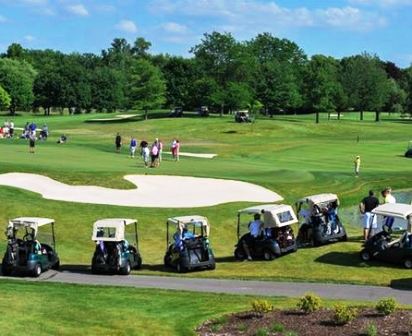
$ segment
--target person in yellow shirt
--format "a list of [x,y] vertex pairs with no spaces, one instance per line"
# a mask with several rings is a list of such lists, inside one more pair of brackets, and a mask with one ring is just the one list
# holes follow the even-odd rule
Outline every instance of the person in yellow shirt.
[[359,176],[361,161],[359,154],[358,157],[357,155],[354,161],[354,165],[355,175],[357,177]]

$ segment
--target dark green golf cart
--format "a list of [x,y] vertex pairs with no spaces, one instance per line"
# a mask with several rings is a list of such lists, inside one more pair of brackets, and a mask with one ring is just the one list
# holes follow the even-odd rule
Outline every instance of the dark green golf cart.
[[[7,241],[8,239],[7,249],[2,261],[2,275],[8,276],[14,273],[24,273],[36,277],[40,276],[41,273],[51,268],[58,269],[60,264],[59,258],[55,250],[55,243],[54,220],[47,218],[25,217],[20,217],[10,221],[6,231]],[[47,225],[51,228],[51,245],[38,241],[39,230],[42,226],[44,232]]]
[[[209,226],[207,218],[200,216],[184,216],[180,217],[174,217],[167,220],[167,239],[166,253],[164,259],[164,266],[175,268],[179,273],[195,269],[215,269],[215,259],[209,241]],[[170,230],[170,226],[177,230]]]
[[[128,275],[132,269],[140,269],[142,264],[142,259],[138,249],[137,221],[133,219],[113,218],[109,218],[96,221],[93,226],[92,240],[96,243],[95,251],[92,260],[91,268],[93,273],[118,273],[124,275]],[[130,225],[134,226],[133,238],[136,244],[131,246],[126,238],[126,228]]]

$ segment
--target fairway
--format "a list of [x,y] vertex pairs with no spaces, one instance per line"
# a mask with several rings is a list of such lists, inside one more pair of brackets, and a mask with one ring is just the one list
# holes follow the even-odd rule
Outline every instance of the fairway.
[[[29,155],[26,141],[17,139],[1,139],[0,173],[21,172],[43,174],[66,184],[97,186],[130,190],[136,186],[123,179],[123,175],[134,174],[193,176],[237,180],[253,183],[281,194],[289,204],[306,195],[325,192],[336,192],[340,197],[343,207],[355,206],[371,187],[377,191],[389,185],[395,189],[411,188],[412,161],[402,156],[410,136],[410,122],[390,119],[378,123],[372,122],[372,115],[366,115],[365,122],[359,122],[347,112],[344,120],[323,120],[317,126],[313,121],[313,116],[293,116],[258,119],[254,124],[236,124],[231,117],[164,119],[118,123],[85,123],[89,116],[16,117],[15,122],[18,127],[33,119],[39,124],[47,122],[52,135],[46,142],[38,142],[35,155]],[[143,258],[143,269],[138,274],[176,275],[163,269],[162,262],[166,247],[165,234],[165,221],[170,216],[197,214],[207,216],[211,224],[211,242],[218,263],[215,271],[190,273],[184,276],[217,278],[270,279],[288,279],[306,281],[322,281],[387,285],[396,280],[406,278],[408,271],[396,266],[360,262],[358,255],[361,245],[359,239],[361,232],[353,216],[342,214],[350,236],[349,242],[302,250],[270,262],[238,263],[232,258],[236,235],[236,210],[253,203],[229,203],[211,207],[193,208],[167,208],[123,207],[45,200],[38,194],[10,187],[0,187],[0,218],[4,224],[11,218],[21,216],[42,216],[56,219],[57,248],[63,265],[88,265],[95,245],[90,239],[92,223],[102,217],[126,217],[139,219],[140,248]],[[127,143],[131,135],[151,142],[157,137],[163,140],[166,148],[174,137],[181,139],[183,151],[198,153],[218,153],[217,157],[211,160],[183,156],[178,163],[165,157],[160,168],[145,169],[140,158],[130,159],[126,145],[120,154],[114,152],[114,136],[119,131]],[[355,178],[353,172],[354,155],[362,155],[361,177]],[[54,140],[63,132],[69,139],[67,144],[57,145]],[[5,244],[4,238],[0,244],[3,252]]]

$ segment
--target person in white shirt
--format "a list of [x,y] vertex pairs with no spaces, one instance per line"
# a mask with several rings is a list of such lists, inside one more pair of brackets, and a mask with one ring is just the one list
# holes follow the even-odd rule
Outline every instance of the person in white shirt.
[[260,218],[261,218],[260,214],[255,214],[254,216],[254,220],[250,222],[248,226],[249,230],[249,234],[247,235],[243,241],[243,247],[247,256],[247,260],[252,260],[250,249],[254,246],[255,242],[255,241],[262,233],[263,227],[263,223]]
[[[392,190],[390,187],[386,187],[381,193],[384,199],[384,203],[389,203],[393,204],[396,203],[396,199],[395,198],[392,194]],[[385,219],[385,225],[387,225],[391,230],[394,223],[395,218],[390,216],[386,216]]]

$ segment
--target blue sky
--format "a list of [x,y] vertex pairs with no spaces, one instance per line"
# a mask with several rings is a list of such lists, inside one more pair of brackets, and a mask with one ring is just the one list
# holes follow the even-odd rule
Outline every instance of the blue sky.
[[103,49],[108,48],[114,37],[123,37],[132,42],[138,36],[142,36],[152,42],[152,52],[156,53],[160,52],[188,56],[190,47],[198,43],[204,32],[221,31],[231,32],[235,37],[241,40],[249,39],[261,32],[269,32],[276,36],[288,38],[299,44],[308,55],[320,53],[340,57],[351,55],[365,51],[378,54],[383,60],[390,60],[405,68],[412,63],[412,0],[312,0],[308,1],[288,0],[78,0],[0,0],[0,52],[5,51],[8,45],[15,41],[27,48],[41,49],[48,48],[60,50],[64,52],[89,52],[98,53]]

